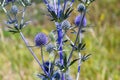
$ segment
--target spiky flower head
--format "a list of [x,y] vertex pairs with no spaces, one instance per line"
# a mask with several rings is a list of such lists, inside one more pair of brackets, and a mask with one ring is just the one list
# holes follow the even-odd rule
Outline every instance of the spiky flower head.
[[15,14],[15,16],[18,12],[18,7],[15,5],[14,4],[11,8],[11,13]]
[[[83,16],[79,15],[75,18],[74,24],[75,23],[76,26],[79,26],[82,19],[82,17]],[[87,25],[87,21],[85,16],[82,22],[82,26],[86,27],[85,26]]]
[[6,3],[13,2],[16,0],[6,0]]
[[56,71],[53,76],[55,79],[56,80],[60,80],[60,76],[61,76],[59,71]]
[[48,37],[43,33],[39,33],[35,36],[34,41],[35,41],[35,45],[40,47],[46,45],[48,41]]
[[52,66],[53,64],[51,62],[47,61],[43,63],[43,66],[46,72],[48,73],[50,70],[50,72],[53,71],[53,67]]
[[51,43],[50,42],[47,46],[46,44],[46,51],[50,53],[54,50],[55,46]]
[[85,5],[82,3],[80,3],[77,7],[78,12],[82,12],[85,11]]
[[66,20],[65,19],[62,23],[62,28],[66,30],[70,28],[71,26],[70,22]]

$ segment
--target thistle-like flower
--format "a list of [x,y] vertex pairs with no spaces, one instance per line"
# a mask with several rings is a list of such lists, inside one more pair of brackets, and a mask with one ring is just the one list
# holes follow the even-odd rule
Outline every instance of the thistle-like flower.
[[64,30],[68,30],[71,26],[70,22],[66,20],[65,19],[62,23],[62,25],[61,25]]
[[[80,23],[82,19],[82,17],[83,16],[79,15],[75,18],[74,24],[75,22],[75,25],[79,27]],[[87,21],[85,17],[84,18],[81,24],[82,24],[83,27],[87,26]]]
[[60,72],[56,71],[53,76],[55,79],[56,80],[60,80]]
[[[43,64],[43,67],[44,67],[45,71],[48,73],[49,72],[49,70],[51,70],[52,72],[53,68],[51,67],[52,63],[50,63],[49,61],[47,61]],[[50,66],[50,67],[49,66]],[[50,68],[50,69],[49,69]]]
[[6,0],[6,3],[13,2],[16,0]]
[[46,44],[46,51],[50,53],[54,50],[55,46],[51,43],[50,42],[47,46]]
[[78,12],[82,12],[85,11],[85,5],[82,3],[80,3],[77,8]]
[[35,37],[34,39],[35,43],[35,45],[40,47],[46,45],[48,41],[48,40],[47,36],[43,33],[38,33]]
[[14,4],[11,8],[11,13],[15,14],[15,16],[18,12],[18,7],[15,5]]

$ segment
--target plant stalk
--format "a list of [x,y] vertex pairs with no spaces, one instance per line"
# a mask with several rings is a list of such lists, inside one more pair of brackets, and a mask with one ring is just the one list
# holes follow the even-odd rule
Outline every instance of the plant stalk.
[[[83,13],[83,15],[81,12],[82,18],[78,27],[79,27],[78,31],[75,42],[74,41],[74,46],[76,46],[78,38],[79,38],[79,34],[82,28],[82,23],[84,19],[86,13],[86,9]],[[73,47],[68,59],[68,63],[70,63],[70,60],[74,51],[74,47]]]
[[43,70],[46,75],[47,73],[41,64],[39,60],[33,51],[32,48],[30,48],[28,43],[25,38],[22,32],[20,30],[20,35],[26,46],[36,61],[39,65],[42,70]]

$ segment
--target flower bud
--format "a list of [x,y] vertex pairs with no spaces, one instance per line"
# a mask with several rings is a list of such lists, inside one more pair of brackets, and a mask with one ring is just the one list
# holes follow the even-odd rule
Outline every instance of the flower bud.
[[50,68],[50,71],[53,71],[53,67],[48,67],[53,65],[51,62],[47,61],[43,63],[43,66],[46,72],[48,73]]
[[82,12],[85,11],[85,5],[82,3],[80,3],[77,7],[78,12]]
[[65,30],[70,28],[71,26],[70,22],[66,20],[65,19],[62,23],[62,28],[65,29]]
[[18,12],[18,7],[15,5],[13,5],[11,9],[11,13],[15,14],[15,16]]
[[61,77],[60,72],[56,71],[53,76],[56,80],[60,80],[60,75]]
[[6,0],[6,3],[13,2],[15,2],[15,0]]
[[55,47],[52,43],[48,43],[50,44],[46,45],[46,48],[47,52],[51,53],[54,49]]

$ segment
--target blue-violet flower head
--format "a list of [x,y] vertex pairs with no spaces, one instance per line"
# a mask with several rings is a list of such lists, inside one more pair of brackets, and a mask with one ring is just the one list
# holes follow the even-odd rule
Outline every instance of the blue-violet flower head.
[[56,71],[53,76],[55,79],[56,80],[60,80],[60,72]]
[[47,46],[46,44],[46,51],[50,53],[54,50],[55,46],[51,43],[50,42]]
[[65,30],[70,28],[71,26],[70,22],[66,20],[65,19],[62,23],[62,28],[65,29]]
[[[82,17],[83,16],[79,15],[75,18],[74,24],[75,23],[76,26],[79,26],[82,19]],[[87,21],[85,16],[82,22],[82,26],[85,26],[83,27],[87,26]]]
[[6,3],[13,2],[16,0],[6,0]]
[[43,33],[39,33],[35,36],[34,41],[35,41],[35,45],[40,47],[46,45],[48,41],[48,37]]
[[[52,63],[49,62],[49,61],[44,62],[43,66],[46,72],[49,72],[49,68],[50,68],[50,71],[53,71],[53,67],[51,67]],[[50,67],[49,67],[50,66]]]
[[11,9],[11,13],[16,14],[18,13],[18,7],[15,5],[13,5]]
[[82,12],[85,11],[85,5],[82,3],[80,3],[77,7],[78,12]]

